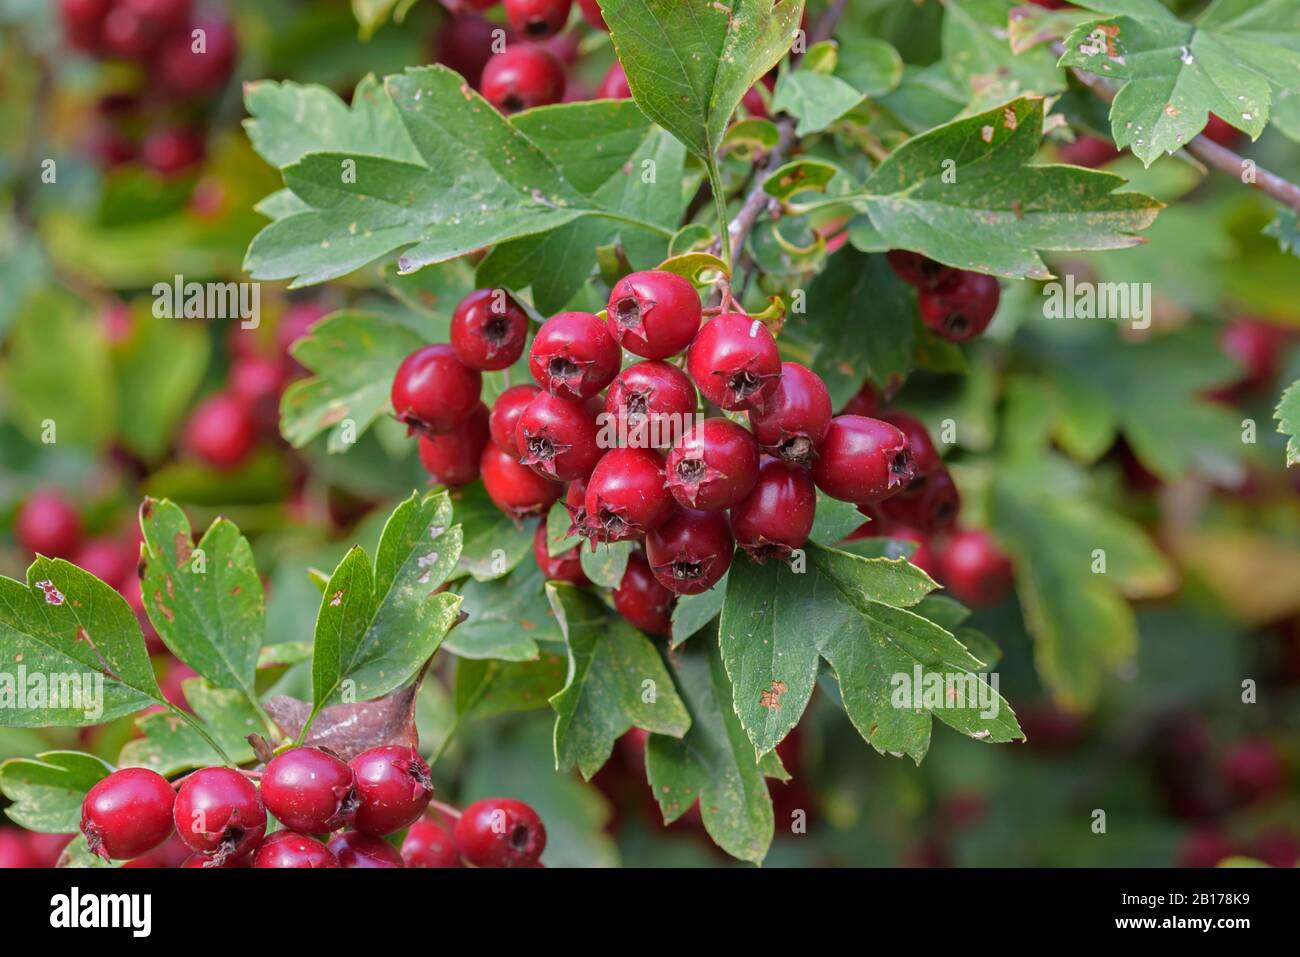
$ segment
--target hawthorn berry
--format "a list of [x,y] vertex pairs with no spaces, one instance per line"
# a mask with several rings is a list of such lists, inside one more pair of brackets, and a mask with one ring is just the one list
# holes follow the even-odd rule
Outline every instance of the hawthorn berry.
[[511,114],[526,109],[559,102],[563,98],[565,83],[564,68],[558,59],[546,50],[536,46],[515,44],[489,58],[483,68],[480,85],[483,97],[502,113]]
[[212,467],[223,470],[232,469],[242,464],[252,450],[256,437],[256,424],[247,405],[233,393],[225,392],[211,396],[199,404],[191,415],[183,430],[184,444],[193,455]]
[[707,399],[725,410],[753,409],[761,412],[777,387],[781,371],[781,362],[774,337],[761,321],[739,314],[723,314],[713,318],[703,326],[690,345],[687,355],[687,369],[693,381]]
[[671,619],[676,600],[674,593],[662,585],[656,578],[643,552],[639,549],[631,553],[623,576],[618,587],[613,590],[613,598],[616,610],[635,627],[648,634],[664,637],[671,635]]
[[515,519],[544,513],[561,495],[562,485],[547,479],[528,467],[520,464],[515,456],[503,451],[493,443],[488,443],[480,460],[480,470],[488,496],[500,510]]
[[948,468],[940,466],[926,473],[916,475],[906,488],[875,506],[881,516],[890,521],[914,527],[928,534],[934,534],[951,526],[955,521],[960,510],[960,496]]
[[266,830],[266,812],[258,788],[238,771],[224,767],[209,767],[194,772],[185,778],[177,792],[173,812],[177,832],[182,841],[193,850],[211,855],[214,860],[220,862],[248,854],[261,842]]
[[106,860],[125,860],[138,857],[163,843],[173,833],[173,806],[177,796],[171,786],[160,774],[144,768],[126,768],[114,772],[96,783],[83,799],[80,828],[86,839],[90,851]]
[[78,548],[81,536],[81,523],[76,510],[57,489],[43,488],[34,492],[23,502],[14,518],[14,536],[20,546],[27,551],[50,557],[68,557]]
[[630,99],[632,95],[626,75],[620,63],[616,60],[610,67],[603,77],[597,89],[597,98],[604,99]]
[[897,276],[905,282],[919,289],[926,290],[938,289],[949,284],[957,278],[958,270],[935,261],[918,253],[905,250],[891,250],[886,253],[886,260]]
[[474,409],[479,402],[482,382],[481,374],[460,362],[451,346],[446,344],[434,344],[421,348],[404,359],[394,377],[391,390],[391,401],[396,417],[413,431],[446,432],[460,424]]
[[328,833],[348,826],[354,817],[359,800],[356,791],[354,774],[350,766],[334,755],[316,747],[296,747],[275,756],[266,766],[260,779],[261,793],[266,807],[287,829],[308,833]]
[[687,375],[674,365],[658,360],[647,360],[632,364],[623,369],[610,385],[605,397],[605,411],[612,415],[617,434],[629,446],[648,448],[663,448],[672,445],[685,430],[697,407],[696,391]]
[[267,837],[257,850],[253,858],[252,867],[257,868],[338,868],[340,864],[334,854],[322,843],[309,836],[290,830],[280,830]]
[[498,447],[517,458],[521,453],[515,443],[515,426],[523,411],[536,395],[542,393],[539,388],[530,384],[522,384],[510,387],[500,394],[493,404],[489,421],[491,437]]
[[715,585],[725,574],[731,563],[734,544],[725,513],[679,508],[662,526],[646,535],[646,555],[655,578],[677,596],[703,593]]
[[408,830],[401,847],[401,857],[406,868],[458,868],[463,867],[459,851],[452,836],[438,823],[423,818],[412,824]]
[[678,354],[689,346],[699,330],[702,310],[699,296],[692,284],[684,277],[661,270],[650,270],[630,274],[619,280],[611,291],[607,307],[609,326],[618,343],[629,352],[648,359],[662,359]]
[[616,448],[607,452],[594,469],[587,483],[584,503],[586,512],[585,532],[595,540],[609,542],[639,538],[667,521],[674,508],[673,498],[665,484],[663,464],[658,454],[652,450],[636,448]]
[[960,270],[957,277],[938,288],[922,290],[918,297],[918,304],[923,324],[950,342],[964,342],[983,332],[987,328],[997,309],[1001,290],[996,278],[986,274]]
[[726,509],[740,501],[753,489],[759,470],[759,448],[750,432],[729,419],[719,417],[705,420],[685,433],[673,446],[668,455],[666,464],[667,486],[675,499],[683,505],[704,510]]
[[880,501],[906,486],[913,476],[913,467],[905,435],[894,426],[876,419],[853,415],[841,415],[832,419],[826,436],[819,448],[812,470],[816,486],[831,497],[859,504],[867,504]]
[[[180,96],[200,96],[218,92],[227,82],[233,73],[237,54],[237,39],[231,23],[224,19],[200,16],[191,21],[186,28],[170,34],[161,41],[155,60],[157,79],[160,87]],[[196,31],[203,39],[202,49],[197,49]]]
[[548,546],[546,521],[544,517],[536,529],[533,546],[534,557],[545,579],[567,582],[581,587],[590,583],[583,570],[580,559],[579,548],[575,546],[557,555],[550,555]]
[[348,869],[375,868],[399,868],[404,867],[403,859],[397,849],[381,838],[355,831],[347,831],[334,836],[328,843],[327,848],[337,859],[341,868]]
[[534,810],[524,802],[507,798],[489,798],[477,801],[465,808],[454,829],[454,838],[463,860],[476,867],[495,868],[531,867],[537,864],[546,846],[546,831],[543,823]]
[[544,477],[563,482],[588,476],[604,454],[598,443],[599,429],[596,417],[585,403],[542,392],[532,399],[519,416],[515,428],[515,446],[519,452],[520,462]]
[[762,412],[749,412],[749,422],[755,439],[762,448],[770,454],[796,464],[810,465],[816,449],[826,435],[832,414],[830,395],[821,377],[799,363],[783,362],[781,369],[781,379]]
[[534,380],[544,389],[554,395],[584,400],[595,396],[615,378],[621,365],[621,351],[607,324],[589,312],[562,312],[545,321],[537,332],[530,350],[529,368]]
[[975,529],[967,529],[951,534],[937,556],[938,577],[955,598],[970,606],[982,606],[996,604],[1006,596],[1012,586],[1012,568],[1009,560],[986,531]]
[[428,805],[433,793],[429,767],[413,747],[390,745],[370,749],[353,758],[350,765],[355,775],[357,792],[360,802],[356,811],[354,828],[362,833],[381,837],[405,827],[420,816]]
[[460,361],[469,368],[486,371],[504,369],[515,363],[523,353],[528,331],[528,314],[504,290],[490,289],[478,289],[462,299],[454,311],[450,326],[450,343]]
[[490,440],[489,411],[481,401],[464,421],[447,432],[419,435],[418,452],[421,463],[435,481],[450,486],[461,486],[479,477],[479,463],[483,452]]
[[514,30],[531,40],[542,40],[555,35],[567,23],[573,0],[504,0],[504,10],[508,22]]
[[813,527],[816,508],[816,491],[806,468],[777,458],[768,457],[763,463],[753,490],[730,510],[731,528],[738,545],[759,563],[771,558],[787,560],[792,552],[805,544]]

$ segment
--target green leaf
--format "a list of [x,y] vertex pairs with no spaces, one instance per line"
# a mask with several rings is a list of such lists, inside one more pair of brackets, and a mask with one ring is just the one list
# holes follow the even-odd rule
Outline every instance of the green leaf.
[[[119,765],[123,767],[144,767],[166,776],[219,763],[221,759],[193,726],[173,713],[151,713],[136,720],[136,724],[144,736],[125,743],[119,756]],[[241,764],[254,761],[255,755],[246,738],[253,733],[266,734],[261,718],[240,692],[216,687],[201,678],[191,678],[182,683],[185,699],[208,733],[231,759]]]
[[129,449],[146,460],[155,461],[164,454],[206,370],[210,349],[208,336],[202,327],[142,313],[135,314],[131,336],[112,353],[122,440]]
[[1300,463],[1300,380],[1291,384],[1284,392],[1275,411],[1275,416],[1278,422],[1278,432],[1287,436],[1286,463],[1288,467]]
[[824,130],[863,101],[864,94],[843,79],[805,69],[787,71],[779,78],[772,101],[772,112],[786,112],[797,118],[796,134],[801,137]]
[[480,582],[502,577],[516,567],[531,550],[534,534],[532,528],[517,523],[503,513],[493,504],[480,483],[474,483],[456,491],[454,501],[455,514],[458,522],[464,529],[464,541],[461,558],[461,567]]
[[598,543],[594,549],[586,547],[580,548],[580,560],[583,571],[594,584],[602,587],[615,588],[621,583],[630,555],[635,545],[632,540],[608,543]]
[[107,763],[92,755],[70,751],[49,751],[38,754],[33,758],[16,758],[0,763],[0,792],[13,803],[4,811],[11,821],[28,830],[56,834],[76,834],[80,827],[82,803],[87,792],[114,769]]
[[690,717],[651,641],[621,618],[612,618],[596,596],[567,585],[547,583],[547,595],[568,644],[569,670],[566,686],[550,700],[557,715],[553,740],[558,770],[576,767],[589,780],[607,761],[617,738],[633,727],[681,738],[690,726]]
[[504,577],[485,581],[468,578],[459,589],[462,600],[461,611],[469,617],[446,638],[443,648],[466,659],[498,659],[518,662],[537,659],[539,654],[538,641],[562,641],[563,637],[545,595],[540,569],[532,562],[526,562]]

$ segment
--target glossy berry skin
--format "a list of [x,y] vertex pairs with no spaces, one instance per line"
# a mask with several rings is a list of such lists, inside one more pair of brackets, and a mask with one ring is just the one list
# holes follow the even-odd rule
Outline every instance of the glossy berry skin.
[[480,289],[473,292],[460,301],[453,314],[450,326],[450,343],[460,361],[469,368],[486,371],[505,369],[518,360],[523,353],[528,331],[528,316],[518,304],[502,290]]
[[176,795],[171,786],[161,775],[143,768],[127,768],[114,772],[95,784],[83,799],[80,829],[85,836],[90,850],[106,860],[125,860],[138,857],[163,843],[173,832],[173,807]]
[[[212,17],[197,17],[183,29],[171,34],[160,43],[155,59],[156,78],[161,87],[179,96],[203,96],[218,92],[227,82],[233,73],[238,50],[236,35],[229,21]],[[204,52],[195,52],[194,30],[203,30]]]
[[781,370],[781,362],[773,334],[760,322],[738,314],[721,314],[706,323],[690,345],[687,355],[687,370],[700,391],[709,401],[728,411],[747,409],[763,411],[766,402],[776,390]]
[[508,23],[518,33],[530,40],[542,40],[555,35],[567,23],[573,0],[504,0],[504,9]]
[[77,512],[61,493],[53,489],[39,489],[28,497],[20,507],[14,519],[14,536],[20,546],[27,551],[50,557],[69,557],[79,546],[81,534],[81,525]]
[[543,514],[562,494],[562,485],[547,479],[517,461],[515,457],[497,447],[494,443],[488,443],[480,460],[480,470],[488,495],[501,511],[515,519],[521,519],[530,515]]
[[421,463],[436,482],[450,486],[461,486],[478,478],[480,458],[490,439],[489,411],[481,401],[469,416],[459,425],[447,432],[432,434],[420,434],[418,442],[418,450]]
[[680,508],[659,528],[647,535],[646,542],[647,559],[656,579],[677,596],[698,594],[708,590],[722,578],[731,563],[734,544],[725,513]]
[[916,475],[906,488],[875,506],[881,516],[888,521],[915,528],[927,535],[934,535],[952,526],[960,512],[960,495],[947,468],[941,465],[928,472]]
[[926,290],[937,289],[950,283],[957,278],[958,270],[937,262],[917,253],[905,250],[890,250],[886,255],[886,260],[897,276],[905,282],[919,289]]
[[987,532],[975,529],[967,529],[951,535],[937,556],[938,578],[955,598],[972,607],[996,604],[1006,596],[1012,586],[1012,566]]
[[479,402],[482,382],[481,374],[460,362],[451,346],[446,344],[435,344],[421,348],[404,359],[394,377],[390,396],[395,415],[413,431],[446,432],[456,427],[471,413]]
[[348,831],[337,835],[328,842],[327,848],[337,859],[341,868],[348,869],[379,868],[399,868],[404,867],[403,859],[397,849],[381,838],[354,831]]
[[603,77],[597,89],[596,98],[611,99],[628,99],[632,97],[630,87],[624,70],[619,62],[615,61]]
[[287,829],[308,833],[329,833],[348,826],[354,816],[358,800],[355,788],[355,777],[351,768],[336,756],[315,747],[297,747],[277,755],[267,764],[260,781],[262,796],[266,807]]
[[829,393],[821,377],[799,363],[783,362],[780,383],[761,413],[749,412],[749,423],[755,439],[766,452],[792,463],[810,466],[816,449],[826,435],[832,415],[832,408]]
[[547,541],[547,529],[544,517],[536,529],[533,546],[534,557],[545,579],[565,582],[580,586],[590,584],[581,566],[579,547],[575,546],[558,555],[550,556]]
[[554,395],[577,399],[589,399],[603,389],[617,376],[621,363],[622,353],[608,326],[594,314],[581,312],[562,312],[544,322],[535,337],[530,350],[529,368],[534,380],[544,389]]
[[905,487],[911,480],[914,473],[906,438],[900,430],[886,422],[862,416],[842,415],[832,419],[826,437],[819,448],[812,470],[816,486],[831,497],[859,504],[867,504],[880,501]]
[[505,798],[489,798],[475,802],[464,809],[454,828],[454,838],[463,860],[476,867],[495,868],[533,867],[537,864],[546,846],[546,829],[534,810],[522,801]]
[[746,498],[731,509],[731,528],[737,544],[760,563],[770,558],[787,560],[792,552],[805,544],[812,529],[816,510],[816,495],[815,488],[806,468],[780,459],[768,457],[763,463],[755,486]]
[[222,861],[246,855],[259,845],[266,830],[266,812],[258,788],[244,776],[233,769],[222,767],[211,767],[196,771],[186,777],[177,792],[173,813],[177,832],[182,841],[194,851],[210,854],[216,860]]
[[523,411],[536,395],[542,393],[539,388],[530,384],[522,384],[511,387],[500,394],[493,404],[489,421],[491,437],[498,447],[517,458],[520,453],[515,443],[515,430],[516,424]]
[[697,406],[697,396],[691,381],[678,367],[659,360],[647,360],[632,364],[623,369],[610,385],[605,397],[605,411],[614,417],[613,424],[619,437],[619,444],[645,448],[667,448],[689,428]]
[[995,314],[1000,298],[1000,287],[995,277],[980,273],[961,271],[955,279],[936,289],[922,291],[917,298],[922,322],[934,332],[951,342],[964,342],[982,333],[987,327]]
[[631,553],[622,579],[618,587],[613,590],[613,598],[616,610],[633,626],[648,634],[663,637],[671,636],[671,617],[676,600],[675,595],[656,579],[643,552],[637,550]]
[[585,403],[542,392],[535,396],[516,421],[514,441],[521,463],[547,478],[561,482],[587,477],[605,452],[598,444],[599,427],[595,416]]
[[562,99],[565,85],[564,68],[558,59],[541,47],[519,44],[515,44],[489,58],[483,69],[480,84],[482,95],[502,113],[510,114],[534,107],[556,103]]
[[665,484],[663,464],[658,454],[648,449],[616,448],[607,452],[597,465],[588,481],[585,495],[586,523],[585,533],[597,541],[609,542],[639,538],[665,522],[673,512],[675,503]]
[[705,510],[726,509],[742,500],[752,489],[758,477],[759,449],[750,432],[732,421],[719,417],[705,420],[678,440],[668,454],[666,463],[667,485],[674,498],[682,505]]
[[428,820],[419,820],[411,825],[403,841],[401,855],[405,868],[460,868],[464,866],[452,835],[436,822]]
[[338,868],[340,864],[334,854],[322,843],[309,836],[289,830],[280,830],[269,836],[257,850],[253,858],[253,868],[290,868],[303,869]]
[[414,748],[394,745],[372,748],[353,758],[350,765],[356,777],[356,787],[360,801],[355,818],[355,829],[365,834],[381,837],[405,827],[421,815],[432,797],[433,789],[428,766]]
[[650,270],[631,274],[619,280],[611,290],[607,310],[609,326],[622,348],[644,358],[663,359],[678,354],[688,347],[699,330],[702,310],[699,296],[691,283],[683,277],[660,270]]
[[256,423],[247,405],[232,393],[218,393],[201,402],[191,415],[183,430],[184,444],[193,455],[205,463],[217,469],[232,469],[243,463],[253,448],[256,438]]

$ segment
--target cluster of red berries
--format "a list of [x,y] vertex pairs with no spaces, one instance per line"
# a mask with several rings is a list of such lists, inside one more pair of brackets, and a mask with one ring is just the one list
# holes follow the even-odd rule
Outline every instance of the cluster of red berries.
[[[83,799],[81,829],[92,852],[108,860],[137,860],[167,841],[174,831],[192,853],[182,867],[328,868],[409,867],[536,867],[546,844],[546,829],[530,806],[514,799],[494,798],[475,802],[458,815],[450,832],[425,815],[433,794],[429,768],[414,748],[390,745],[369,749],[346,763],[322,748],[297,747],[275,756],[258,776],[225,767],[208,767],[183,777],[177,787],[150,769],[130,768],[117,771],[97,783]],[[407,830],[400,851],[384,837]],[[267,835],[268,812],[283,826]]]
[[[234,70],[237,43],[229,20],[193,14],[191,0],[59,0],[58,9],[67,45],[94,56],[138,64],[142,75],[135,90],[110,94],[100,100],[92,130],[92,151],[105,169],[138,160],[161,175],[174,175],[198,165],[205,154],[205,142],[196,122],[203,106],[199,101],[221,91]],[[160,124],[154,121],[161,113],[168,118]]]

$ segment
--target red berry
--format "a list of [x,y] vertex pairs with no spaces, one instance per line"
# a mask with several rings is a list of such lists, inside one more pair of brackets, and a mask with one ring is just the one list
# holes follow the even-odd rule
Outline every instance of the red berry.
[[880,397],[870,380],[866,380],[862,385],[858,392],[845,404],[838,414],[843,415],[847,414],[871,417],[876,415],[880,405]]
[[266,813],[258,788],[239,772],[225,767],[211,767],[196,771],[185,778],[177,793],[173,812],[178,836],[194,851],[210,854],[214,860],[221,862],[246,855],[257,847],[266,832]]
[[678,354],[689,346],[699,330],[701,317],[701,303],[695,288],[687,279],[675,274],[658,270],[631,273],[613,286],[608,302],[609,327],[621,346],[636,355],[652,359],[662,359]]
[[366,751],[352,759],[350,765],[355,775],[357,792],[360,799],[355,818],[355,829],[365,834],[383,836],[401,829],[419,817],[428,805],[433,793],[429,767],[414,748],[403,746],[380,746]]
[[519,359],[523,352],[528,330],[528,315],[504,290],[480,289],[473,292],[460,301],[455,310],[450,324],[450,342],[457,356],[464,365],[477,370],[499,370],[507,368]]
[[997,278],[981,273],[961,271],[956,278],[939,288],[922,291],[917,298],[922,320],[926,326],[944,338],[954,342],[963,342],[981,333],[986,329],[996,312],[1000,296]]
[[184,444],[194,456],[216,469],[232,469],[243,463],[253,448],[256,437],[256,424],[247,405],[232,393],[219,393],[203,401],[192,414],[184,430]]
[[546,846],[546,830],[536,812],[524,802],[506,798],[490,798],[477,801],[465,808],[454,829],[454,837],[461,856],[473,866],[493,868],[530,867],[537,864]]
[[327,845],[329,850],[337,859],[340,867],[345,869],[368,868],[399,868],[404,867],[403,859],[397,849],[381,838],[355,831],[347,831],[332,838]]
[[401,856],[406,868],[459,868],[464,866],[452,835],[437,823],[427,820],[419,820],[411,825],[404,839],[401,850]]
[[617,374],[621,365],[622,353],[606,324],[593,314],[582,312],[562,312],[544,322],[534,339],[530,351],[529,367],[535,381],[552,394],[577,399],[591,398],[607,386]]
[[885,254],[887,261],[899,279],[919,289],[936,289],[948,284],[957,278],[958,270],[937,262],[917,253],[905,250],[891,250]]
[[544,517],[536,529],[533,548],[535,559],[545,579],[566,582],[580,586],[590,584],[581,566],[579,548],[575,546],[555,556],[549,554],[546,522]]
[[737,543],[753,558],[761,562],[771,558],[787,560],[792,552],[805,544],[812,529],[816,510],[815,488],[806,468],[775,458],[767,458],[762,465],[756,485],[746,498],[731,509],[731,527]]
[[604,453],[598,444],[599,428],[596,417],[585,403],[542,392],[536,395],[518,418],[515,428],[515,447],[519,450],[520,462],[545,477],[561,482],[588,476]]
[[24,550],[46,556],[67,558],[72,555],[80,543],[81,529],[78,514],[62,493],[52,488],[44,488],[32,493],[20,507],[14,519],[14,537]]
[[1011,563],[986,531],[972,529],[957,532],[950,536],[937,557],[938,577],[955,598],[970,606],[995,605],[1007,595],[1013,582]]
[[646,536],[647,559],[656,579],[668,589],[678,595],[690,595],[702,593],[715,585],[725,574],[731,562],[734,545],[730,529],[724,513],[680,508],[667,522]]
[[597,89],[597,98],[608,99],[630,99],[632,95],[624,70],[619,62],[615,61],[603,77]]
[[598,0],[577,0],[584,19],[593,27],[608,32],[609,28],[605,22],[599,5]]
[[860,504],[876,503],[906,486],[913,476],[913,467],[905,435],[894,426],[876,419],[852,415],[841,415],[832,419],[826,437],[818,448],[812,471],[816,486],[831,497]]
[[741,426],[725,418],[711,418],[694,427],[679,439],[668,454],[666,466],[668,488],[679,503],[693,508],[716,510],[729,508],[747,496],[758,478],[759,450],[753,436]]
[[917,474],[906,488],[875,506],[880,514],[889,521],[916,528],[928,534],[934,534],[951,526],[956,519],[960,510],[960,496],[948,470],[942,466],[927,473]]
[[520,384],[507,389],[498,396],[493,405],[489,421],[492,440],[504,451],[518,458],[520,452],[515,443],[515,430],[516,424],[523,411],[536,395],[540,394],[541,390],[532,384]]
[[288,830],[280,830],[269,836],[256,851],[253,860],[253,868],[336,868],[340,866],[336,857],[325,845],[309,836]]
[[354,816],[358,800],[355,788],[355,777],[351,768],[336,756],[314,747],[297,747],[277,755],[267,764],[260,781],[262,797],[268,810],[288,829],[309,833],[328,833],[348,826]]
[[83,799],[80,829],[85,836],[90,851],[107,860],[124,860],[135,858],[160,845],[173,833],[173,806],[176,796],[170,784],[159,774],[143,768],[128,768],[114,772],[95,784]]
[[504,51],[493,55],[482,69],[481,91],[485,99],[503,113],[510,114],[526,109],[559,102],[563,97],[565,82],[564,67],[552,54],[539,47],[526,45],[513,45]]
[[419,457],[422,464],[436,482],[450,486],[464,485],[478,478],[480,458],[490,439],[489,414],[487,407],[481,401],[465,420],[450,431],[434,434],[421,434],[418,443]]
[[188,856],[180,866],[185,869],[199,868],[239,869],[252,867],[252,861],[251,856],[247,855],[237,858],[229,858],[221,859],[217,857],[196,852]]
[[781,370],[781,362],[775,340],[769,330],[758,320],[737,314],[722,314],[706,323],[690,345],[687,356],[687,370],[700,391],[707,399],[725,410],[753,409],[763,411],[766,402],[776,390]]
[[697,406],[696,392],[689,378],[677,367],[659,360],[647,360],[630,365],[621,371],[607,390],[604,409],[615,418],[613,422],[621,445],[646,448],[665,448],[673,444],[689,427]]
[[804,366],[793,362],[782,363],[781,380],[762,412],[749,412],[749,423],[757,442],[769,453],[796,464],[810,465],[816,448],[824,438],[829,428],[832,411],[829,393],[821,377]]
[[1272,743],[1263,739],[1247,739],[1235,743],[1223,758],[1222,773],[1230,792],[1239,803],[1246,804],[1264,800],[1282,792],[1286,786],[1286,772],[1279,753]]
[[515,457],[503,451],[493,443],[488,443],[480,461],[480,468],[486,491],[493,502],[506,514],[516,519],[544,513],[560,497],[562,486],[543,477],[517,461]]
[[391,390],[391,401],[396,417],[414,430],[437,432],[450,431],[464,420],[478,404],[481,390],[481,374],[460,362],[451,346],[446,344],[434,344],[422,348],[406,357],[395,375]]
[[597,540],[608,542],[638,538],[662,524],[673,513],[674,501],[665,484],[663,466],[658,454],[648,449],[617,448],[608,451],[598,464],[588,480],[585,498],[586,533]]
[[215,93],[223,87],[233,73],[237,52],[237,40],[231,24],[226,20],[209,17],[198,17],[190,22],[186,28],[170,35],[161,43],[156,60],[157,83],[175,96],[199,96]]
[[643,552],[639,549],[631,553],[621,583],[612,593],[616,610],[635,627],[648,634],[665,637],[671,635],[671,618],[676,599],[675,595],[656,579]]
[[531,40],[541,40],[555,35],[566,24],[571,10],[572,0],[504,0],[504,9],[507,20],[514,30]]

